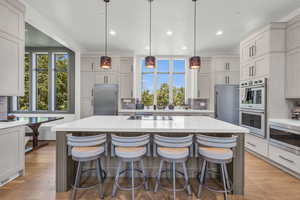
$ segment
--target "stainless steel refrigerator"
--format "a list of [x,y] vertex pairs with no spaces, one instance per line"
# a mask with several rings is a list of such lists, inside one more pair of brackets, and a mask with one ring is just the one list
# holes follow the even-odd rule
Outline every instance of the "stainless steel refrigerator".
[[94,88],[94,115],[117,115],[118,113],[118,85],[114,84],[96,84]]
[[217,119],[234,124],[238,125],[239,123],[239,85],[216,85],[215,88],[215,114]]

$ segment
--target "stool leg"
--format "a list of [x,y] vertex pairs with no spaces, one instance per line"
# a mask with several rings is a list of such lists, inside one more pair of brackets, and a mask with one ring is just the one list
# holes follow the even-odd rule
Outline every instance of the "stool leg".
[[191,191],[191,187],[189,183],[189,179],[187,170],[186,165],[186,163],[185,162],[181,163],[183,164],[183,167],[185,179],[185,184],[187,188],[188,195],[192,195]]
[[222,163],[221,165],[221,170],[223,183],[224,189],[224,199],[227,200],[228,199],[227,194],[227,189],[225,175],[224,165]]
[[80,162],[78,162],[77,171],[74,185],[72,193],[72,200],[75,200],[76,198],[77,187],[81,186],[80,185],[81,174],[82,168],[82,163]]
[[154,191],[155,193],[156,191],[157,193],[158,189],[160,182],[162,167],[163,169],[164,160],[161,160],[160,163],[160,165],[157,177],[156,178],[156,183]]
[[102,179],[100,174],[101,172],[100,165],[98,161],[96,161],[96,172],[99,184],[98,190],[100,199],[103,199],[104,197],[103,190]]
[[131,175],[132,181],[132,200],[136,199],[135,198],[134,189],[135,184],[134,186],[134,163],[133,162],[135,161],[131,161],[131,169],[132,177]]
[[101,158],[98,159],[98,160],[100,172],[100,175],[102,183],[104,183],[105,177],[104,172],[102,166]]
[[113,187],[112,196],[115,197],[116,195],[117,190],[118,188],[118,184],[120,173],[122,161],[120,159],[118,162],[118,166],[116,174],[115,181]]
[[176,163],[174,162],[172,162],[173,166],[173,171],[172,169],[173,173],[173,199],[176,200]]
[[198,198],[200,198],[203,187],[205,174],[206,170],[207,161],[205,159],[202,164],[202,166],[200,174],[200,181],[198,189],[198,195],[197,193]]
[[146,182],[144,184],[145,190],[148,190],[149,189],[148,184],[148,180],[145,169],[144,164],[143,158],[142,160],[141,158],[140,162],[142,170],[144,182]]
[[229,191],[231,191],[232,187],[231,189],[230,177],[229,177],[226,163],[224,163],[225,179],[226,177],[227,189]]

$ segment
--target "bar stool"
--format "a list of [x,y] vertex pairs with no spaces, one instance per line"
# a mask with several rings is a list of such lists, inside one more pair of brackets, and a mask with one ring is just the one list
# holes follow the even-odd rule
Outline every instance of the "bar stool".
[[[76,200],[76,194],[77,190],[89,189],[93,188],[98,187],[99,196],[100,200],[104,198],[102,187],[103,182],[106,177],[106,174],[102,167],[101,162],[101,155],[105,152],[106,146],[106,135],[86,136],[73,136],[69,135],[67,138],[67,143],[71,152],[72,158],[73,160],[78,162],[77,171],[74,186],[73,184],[72,200]],[[98,183],[90,186],[80,186],[80,182],[82,174],[86,172],[90,172],[92,171],[96,171]],[[96,162],[96,169],[91,168],[86,170],[83,170],[84,163],[91,163]]]
[[[179,191],[187,190],[188,194],[191,195],[191,188],[189,182],[188,174],[186,164],[187,159],[191,150],[193,142],[193,134],[185,137],[167,137],[158,135],[154,135],[154,146],[155,144],[154,150],[158,155],[161,159],[158,174],[156,179],[156,183],[154,192],[157,192],[160,186],[160,182],[161,174],[166,172],[169,170],[162,170],[163,166],[165,162],[172,164],[172,169],[173,185],[172,189],[165,187],[162,188],[173,192],[173,196],[174,200],[176,199],[176,192]],[[181,188],[176,188],[176,173],[180,174],[180,175],[184,176],[185,182],[184,186]],[[176,164],[182,164],[183,172],[176,170]]]
[[[149,151],[150,145],[149,147],[150,135],[145,135],[133,137],[123,137],[112,134],[112,150],[118,158],[118,166],[116,174],[115,181],[113,187],[112,196],[115,197],[117,192],[117,189],[131,191],[132,193],[132,199],[134,200],[135,196],[135,189],[137,189],[144,185],[145,189],[148,190],[148,185],[147,178],[144,165],[143,158]],[[127,171],[131,172],[131,186],[129,187],[121,186],[119,183],[119,177]],[[139,185],[135,185],[134,180],[135,179],[134,172],[137,172],[141,174],[143,178],[143,182]],[[130,163],[130,169],[125,169],[121,171],[122,163]],[[140,169],[134,167],[134,162],[140,162]]]
[[[196,136],[197,144],[201,146],[198,147],[198,152],[203,160],[200,173],[199,182],[200,182],[198,192],[198,198],[200,198],[203,187],[204,187],[211,191],[224,193],[224,198],[227,200],[228,198],[227,193],[232,191],[231,183],[230,179],[228,175],[227,166],[228,163],[232,162],[233,157],[233,153],[232,149],[237,145],[237,136],[227,137],[214,137],[203,135]],[[221,171],[223,186],[224,190],[218,190],[214,188],[205,185],[205,176],[207,169],[208,163],[212,163],[217,164],[221,166]]]

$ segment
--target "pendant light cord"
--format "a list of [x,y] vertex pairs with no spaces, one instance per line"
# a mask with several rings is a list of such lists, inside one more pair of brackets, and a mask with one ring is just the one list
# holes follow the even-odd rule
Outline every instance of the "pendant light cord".
[[196,11],[197,13],[196,4],[197,0],[194,0],[194,56],[196,56]]
[[108,43],[107,45],[108,41],[106,40],[108,40],[107,36],[108,30],[108,13],[107,15],[108,5],[107,7],[108,2],[106,2],[105,5],[105,56],[107,56],[107,47]]
[[149,0],[150,12],[150,26],[149,31],[150,29],[149,40],[149,54],[151,57],[152,43],[152,0]]

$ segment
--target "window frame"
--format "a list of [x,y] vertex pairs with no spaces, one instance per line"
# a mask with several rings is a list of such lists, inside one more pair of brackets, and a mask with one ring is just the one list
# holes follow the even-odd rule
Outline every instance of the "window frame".
[[[30,82],[29,101],[29,110],[19,110],[19,102],[18,97],[11,97],[10,100],[9,109],[11,113],[32,114],[30,113],[47,114],[75,114],[75,56],[74,52],[66,48],[57,48],[53,47],[45,48],[46,47],[38,48],[34,48],[25,48],[25,54],[29,54],[29,60],[30,64],[29,73]],[[55,87],[56,79],[56,70],[55,55],[59,54],[69,54],[69,66],[67,70],[68,74],[68,109],[63,111],[59,110],[56,110],[56,85]],[[37,71],[36,55],[40,54],[48,54],[49,58],[48,67],[48,110],[37,110],[37,84],[38,84],[36,80],[37,76]],[[40,71],[45,71],[44,69]]]
[[[143,87],[143,75],[146,74],[153,74],[153,81],[152,85],[154,89],[153,94],[154,98],[153,103],[153,105],[157,105],[157,93],[158,75],[161,74],[168,74],[168,83],[170,87],[169,90],[169,104],[173,104],[173,92],[174,84],[173,86],[174,75],[178,74],[180,75],[184,75],[184,80],[185,98],[184,102],[186,105],[188,100],[187,93],[187,78],[188,72],[187,63],[187,59],[184,57],[176,57],[158,56],[160,57],[156,57],[156,68],[152,71],[154,72],[143,72],[142,66],[141,63],[144,62],[144,58],[140,58],[139,61],[139,65],[141,73],[141,90],[140,99],[142,99]],[[169,64],[169,72],[159,72],[158,69],[158,61],[161,60],[168,60]],[[176,60],[183,60],[185,63],[184,72],[174,72],[174,61]]]

